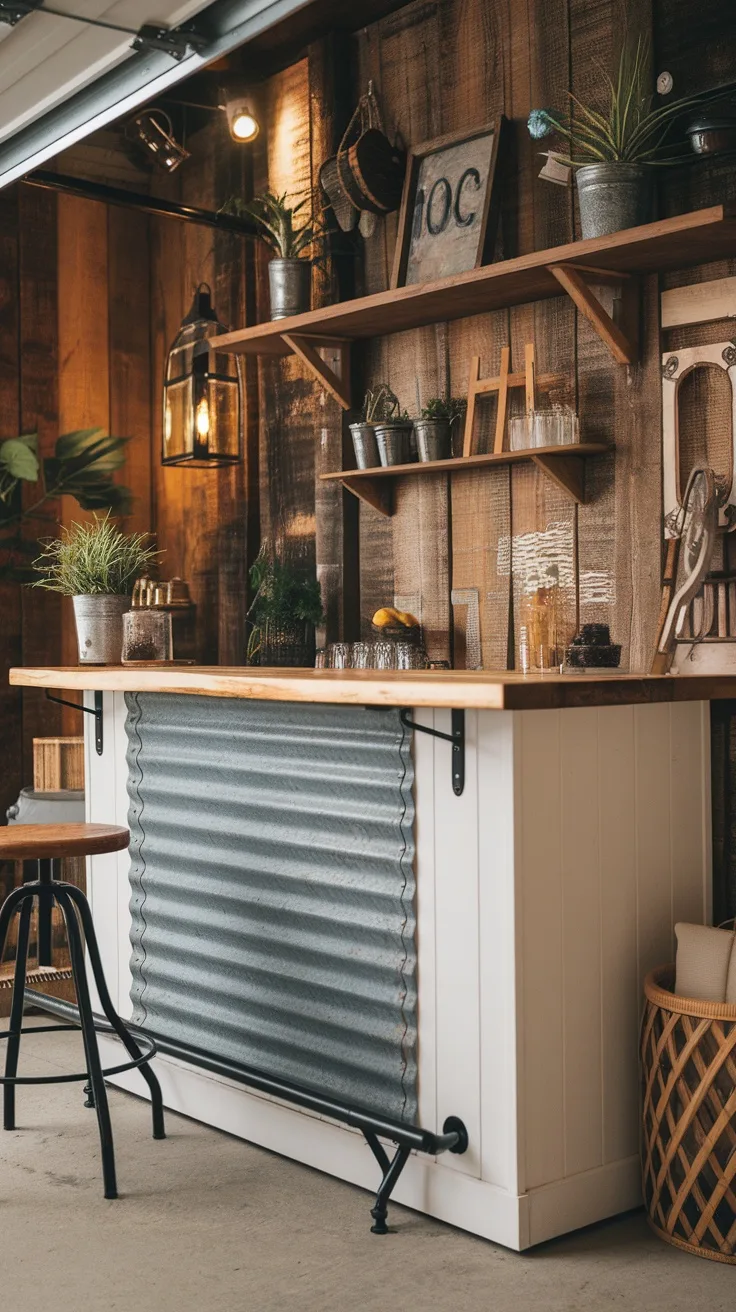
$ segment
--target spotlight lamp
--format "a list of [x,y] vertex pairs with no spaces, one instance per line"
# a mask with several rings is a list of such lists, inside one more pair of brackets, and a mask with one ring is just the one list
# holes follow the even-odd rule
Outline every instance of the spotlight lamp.
[[134,137],[151,152],[157,164],[167,173],[172,173],[191,155],[174,137],[172,122],[168,114],[160,108],[149,108],[140,112],[134,119],[131,126]]
[[215,467],[237,463],[241,456],[242,382],[240,359],[217,352],[217,337],[226,331],[212,307],[210,288],[204,283],[197,288],[190,311],[184,320],[168,354],[164,381],[162,465],[188,465],[196,468]]
[[231,137],[234,141],[244,144],[254,141],[260,133],[260,127],[251,96],[243,94],[230,94],[225,100],[224,107]]

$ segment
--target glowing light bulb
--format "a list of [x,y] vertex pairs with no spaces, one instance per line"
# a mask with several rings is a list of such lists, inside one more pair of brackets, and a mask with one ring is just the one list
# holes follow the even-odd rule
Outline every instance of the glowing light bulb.
[[170,443],[172,434],[172,415],[171,408],[168,404],[165,409],[165,419],[164,438],[166,446]]
[[244,142],[252,141],[257,137],[259,130],[259,126],[252,114],[247,111],[243,110],[234,115],[231,122],[231,133],[234,138],[239,141]]
[[200,438],[205,438],[209,436],[210,428],[210,418],[207,398],[202,398],[197,406],[196,413],[196,429],[197,433]]

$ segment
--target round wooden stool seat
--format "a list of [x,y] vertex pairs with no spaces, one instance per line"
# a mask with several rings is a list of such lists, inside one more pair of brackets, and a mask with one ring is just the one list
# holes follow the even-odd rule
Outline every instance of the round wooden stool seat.
[[0,860],[38,860],[109,853],[127,848],[129,843],[129,831],[123,827],[99,824],[70,823],[66,824],[31,824],[0,827]]

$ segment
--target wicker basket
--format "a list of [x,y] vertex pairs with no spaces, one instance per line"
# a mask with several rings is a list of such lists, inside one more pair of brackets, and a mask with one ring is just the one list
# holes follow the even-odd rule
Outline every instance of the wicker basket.
[[661,1238],[696,1255],[736,1265],[736,1020],[736,1005],[697,1001],[672,994],[675,967],[667,966],[652,972],[645,981],[646,1009],[642,1030],[643,1118],[642,1160],[644,1198],[650,1224]]

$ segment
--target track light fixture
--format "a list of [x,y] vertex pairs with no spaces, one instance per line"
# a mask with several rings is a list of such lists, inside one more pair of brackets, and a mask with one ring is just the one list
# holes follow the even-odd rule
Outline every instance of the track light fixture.
[[233,140],[239,143],[246,144],[255,140],[259,134],[260,128],[251,97],[246,94],[239,94],[231,93],[226,96],[223,107],[226,114],[230,134]]
[[144,109],[134,118],[130,126],[134,137],[148,149],[164,172],[173,173],[183,161],[190,157],[190,153],[174,138],[172,120],[164,110],[155,107]]

